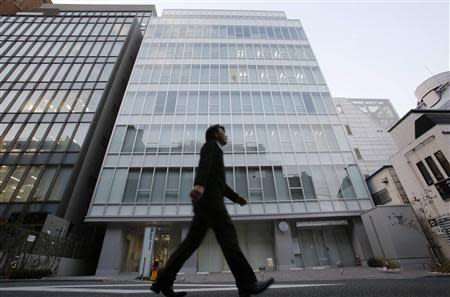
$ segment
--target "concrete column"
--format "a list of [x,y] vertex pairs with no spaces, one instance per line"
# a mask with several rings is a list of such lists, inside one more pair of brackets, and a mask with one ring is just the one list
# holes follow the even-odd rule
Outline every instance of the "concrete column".
[[139,278],[149,278],[151,274],[151,266],[153,265],[152,261],[154,250],[154,242],[156,231],[156,227],[145,227],[144,232],[144,237],[142,247],[141,257],[139,271]]
[[288,270],[294,266],[295,261],[293,252],[292,247],[292,237],[290,228],[288,223],[287,231],[281,231],[279,227],[280,221],[274,221],[274,245],[276,268],[278,271]]
[[372,257],[373,257],[373,253],[371,248],[370,243],[365,231],[364,226],[360,217],[354,218],[352,220],[351,239],[353,248],[355,253],[355,258],[358,254],[363,265],[367,265],[367,260]]
[[[192,255],[185,263],[181,270],[181,272],[190,273],[196,273],[198,269],[198,250],[192,254]],[[185,239],[189,230],[190,224],[183,224],[181,230],[181,237],[182,241]]]
[[96,276],[116,275],[120,273],[123,256],[126,251],[126,244],[125,231],[121,226],[108,225],[105,235],[101,252],[96,272]]

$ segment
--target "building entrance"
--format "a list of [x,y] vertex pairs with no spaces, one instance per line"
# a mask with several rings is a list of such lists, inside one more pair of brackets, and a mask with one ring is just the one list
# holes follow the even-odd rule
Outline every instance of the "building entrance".
[[306,268],[307,267],[328,267],[337,266],[338,261],[345,266],[354,266],[354,255],[351,243],[347,231],[346,227],[331,227],[329,228],[298,228],[293,230],[297,233],[297,237],[293,240],[298,240],[299,248],[295,254],[296,267]]
[[167,262],[168,259],[172,253],[180,243],[181,236],[178,228],[174,226],[169,227],[168,225],[164,227],[157,227],[154,242],[152,262],[158,261],[159,267],[163,267]]

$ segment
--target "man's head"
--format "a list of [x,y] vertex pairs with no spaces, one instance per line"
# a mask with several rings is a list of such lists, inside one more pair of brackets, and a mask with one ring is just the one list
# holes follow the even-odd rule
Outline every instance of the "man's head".
[[206,130],[205,137],[207,142],[211,140],[217,141],[218,142],[222,145],[226,145],[228,137],[227,136],[225,133],[225,128],[222,126],[218,124],[211,126]]

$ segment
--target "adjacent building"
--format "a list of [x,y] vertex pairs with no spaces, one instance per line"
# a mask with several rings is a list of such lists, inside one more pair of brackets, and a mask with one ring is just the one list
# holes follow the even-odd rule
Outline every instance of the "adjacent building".
[[338,116],[344,125],[346,133],[360,169],[363,174],[366,178],[374,173],[385,165],[391,164],[389,159],[398,149],[388,130],[399,118],[389,99],[344,98],[340,97],[334,97],[333,100],[336,105]]
[[34,8],[40,7],[42,4],[47,3],[51,3],[51,0],[3,0],[1,1],[0,2],[0,15],[9,15],[13,16],[14,15],[18,12],[24,11],[28,11]]
[[426,229],[430,231],[429,239],[437,255],[444,255],[450,259],[450,116],[450,98],[448,87],[450,80],[450,72],[444,72],[427,80],[418,87],[416,91],[418,97],[420,109],[414,109],[410,111],[392,127],[389,131],[400,150],[391,158],[392,164],[418,217],[423,223]]
[[366,179],[367,184],[371,193],[373,201],[375,205],[397,205],[410,204],[410,203],[402,185],[392,165],[384,165]]
[[450,89],[449,85],[450,77],[450,72],[446,71],[433,76],[421,83],[417,88],[415,92],[416,97],[418,101],[417,104],[417,109],[450,109]]
[[141,26],[134,15],[142,15],[142,21],[148,21],[146,17],[155,14],[154,6],[122,6],[56,5],[47,4],[32,12],[19,13],[15,16],[2,16],[0,38],[2,46],[0,61],[1,74],[0,97],[0,216],[4,221],[13,222],[40,231],[50,217],[54,221],[51,229],[42,230],[53,235],[64,236],[69,230],[75,232],[84,219],[116,116],[142,39]]
[[[248,198],[248,206],[242,207],[228,203],[227,209],[235,221],[241,246],[254,269],[264,264],[269,269],[285,270],[298,268],[335,266],[338,261],[354,266],[356,255],[363,259],[371,255],[360,217],[361,213],[373,206],[369,193],[333,101],[300,21],[287,18],[284,12],[207,10],[164,10],[162,17],[151,19],[118,114],[86,221],[107,223],[107,230],[96,274],[112,274],[124,271],[148,275],[149,266],[156,260],[162,264],[186,234],[192,214],[189,196],[206,128],[211,124],[222,123],[231,141],[224,147],[227,183],[239,193]],[[229,270],[213,234],[209,233],[201,247],[184,266],[184,271],[209,272]]]

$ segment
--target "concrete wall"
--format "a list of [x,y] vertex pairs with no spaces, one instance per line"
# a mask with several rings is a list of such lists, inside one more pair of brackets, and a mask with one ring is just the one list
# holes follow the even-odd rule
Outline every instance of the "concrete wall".
[[279,271],[288,270],[294,267],[295,260],[294,258],[292,236],[291,231],[291,227],[290,229],[291,224],[288,224],[288,231],[281,231],[278,226],[281,221],[276,221],[273,223],[274,231],[274,250],[275,262],[276,270],[281,270]]
[[113,275],[118,275],[121,271],[121,265],[124,257],[124,253],[126,253],[126,237],[125,231],[122,227],[113,225],[109,225],[106,231],[101,252],[96,272],[96,276]]
[[373,256],[373,252],[361,218],[353,218],[351,221],[351,225],[352,227],[350,232],[352,245],[355,255],[355,259],[358,255],[362,265],[367,265],[367,260]]
[[402,268],[406,269],[411,268],[428,268],[430,264],[434,262],[434,259],[430,252],[428,242],[416,217],[411,206],[406,205],[400,206],[378,206],[362,214],[361,217],[363,223],[371,246],[375,257],[381,257],[398,260]]

